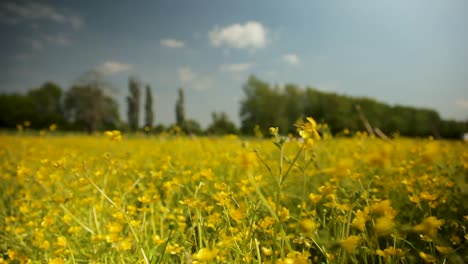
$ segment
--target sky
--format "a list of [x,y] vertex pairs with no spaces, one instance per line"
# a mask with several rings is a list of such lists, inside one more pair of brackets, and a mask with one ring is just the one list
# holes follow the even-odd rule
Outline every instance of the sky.
[[257,1],[175,0],[161,1],[73,0],[49,1],[13,1],[3,0],[0,4],[0,57],[0,93],[23,93],[48,81],[56,82],[66,91],[86,72],[97,70],[115,89],[114,96],[120,105],[121,118],[126,120],[125,98],[128,94],[128,80],[131,75],[138,78],[142,84],[151,86],[154,98],[156,123],[171,124],[175,119],[174,109],[178,88],[184,88],[187,118],[198,120],[204,128],[210,123],[212,111],[224,111],[235,123],[240,124],[239,117],[240,102],[244,95],[242,88],[250,75],[274,85],[292,84],[352,96],[367,96],[386,103],[436,109],[446,119],[468,120],[468,1],[461,0],[441,1],[426,0],[338,1],[281,1],[271,0]]

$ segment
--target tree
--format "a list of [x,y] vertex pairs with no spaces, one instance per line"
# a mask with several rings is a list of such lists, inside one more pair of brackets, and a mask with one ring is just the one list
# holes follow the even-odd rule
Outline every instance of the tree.
[[[241,108],[240,115],[243,133],[251,133],[258,126],[257,130],[266,135],[268,127],[275,126],[282,132],[294,132],[294,123],[297,119],[309,116],[314,117],[317,121],[327,123],[332,133],[339,133],[346,128],[352,132],[366,129],[361,118],[365,116],[366,123],[370,125],[367,129],[371,131],[378,129],[385,134],[389,134],[398,131],[405,136],[415,136],[456,137],[468,128],[466,122],[447,121],[441,120],[437,112],[433,110],[402,106],[392,106],[375,100],[371,98],[353,97],[326,92],[322,92],[312,88],[302,90],[291,84],[287,85],[283,88],[276,87],[251,76],[244,86],[245,97],[241,102]],[[355,110],[358,105],[360,110]]]
[[185,133],[190,134],[200,135],[202,133],[202,129],[200,124],[195,120],[191,119],[188,119],[184,121],[184,124],[182,128]]
[[48,126],[53,123],[63,123],[63,113],[61,103],[62,92],[61,88],[57,85],[51,82],[45,82],[40,88],[29,91],[27,96],[30,98],[34,106],[34,110],[37,116],[34,118],[34,122],[33,126],[37,128],[43,128]]
[[238,130],[233,122],[230,121],[226,113],[223,112],[219,113],[213,112],[212,115],[212,124],[208,127],[207,132],[207,133],[220,135],[221,134],[237,134]]
[[128,123],[131,130],[135,131],[138,129],[139,125],[140,100],[140,85],[139,81],[135,80],[137,79],[133,77],[129,78],[129,86],[130,96],[127,96],[128,112]]
[[65,109],[65,115],[69,121],[74,123],[76,126],[84,125],[88,133],[91,133],[98,129],[106,127],[116,127],[119,122],[118,105],[114,99],[106,94],[105,92],[109,87],[109,85],[101,79],[100,74],[95,74],[87,75],[74,85],[65,95],[65,99],[64,103]]
[[286,125],[282,121],[283,118],[284,104],[278,89],[271,89],[268,83],[266,83],[258,79],[254,76],[250,76],[243,88],[244,89],[245,97],[241,102],[241,106],[240,115],[242,126],[241,128],[243,133],[252,134],[257,125],[261,128],[263,134],[268,134],[268,127],[275,126],[279,127],[280,131],[287,131]]
[[184,93],[182,88],[181,87],[178,91],[178,94],[179,96],[176,102],[175,110],[176,118],[176,123],[179,127],[184,128],[185,122],[185,116],[184,97]]
[[145,111],[145,126],[149,127],[150,129],[153,125],[154,120],[153,103],[153,99],[151,91],[151,88],[148,84],[146,87],[146,92]]
[[288,130],[283,130],[283,132],[287,132],[294,133],[296,128],[294,126],[295,122],[299,119],[304,118],[305,105],[304,100],[305,99],[304,92],[296,86],[292,84],[289,84],[285,86],[284,94],[286,107],[285,105],[285,109],[286,125]]
[[0,127],[15,128],[17,124],[20,124],[26,121],[34,122],[31,124],[35,125],[34,119],[36,115],[34,108],[34,104],[29,96],[22,95],[18,94],[0,94]]

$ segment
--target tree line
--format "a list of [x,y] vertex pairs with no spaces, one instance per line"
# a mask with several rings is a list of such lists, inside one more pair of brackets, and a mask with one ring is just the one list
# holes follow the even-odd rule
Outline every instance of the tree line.
[[[204,130],[197,121],[186,117],[184,90],[179,88],[174,110],[175,116],[175,123],[167,127],[155,123],[154,102],[150,85],[143,86],[137,78],[130,77],[128,82],[127,111],[127,122],[122,121],[119,115],[119,106],[113,97],[115,91],[97,72],[89,72],[81,77],[67,91],[63,91],[57,84],[48,81],[38,88],[31,90],[25,94],[0,94],[0,128],[10,129],[26,125],[33,129],[46,129],[53,123],[62,130],[85,131],[90,132],[113,129],[128,131],[142,130],[146,132],[179,131],[188,134],[268,134],[268,127],[277,126],[282,133],[294,133],[296,122],[310,116],[323,123],[327,123],[331,134],[347,133],[351,134],[358,131],[366,131],[390,136],[396,133],[405,136],[415,137],[458,138],[468,130],[468,122],[441,119],[438,113],[433,110],[381,103],[373,99],[353,97],[320,91],[311,87],[302,89],[292,83],[282,87],[271,85],[253,76],[249,77],[243,88],[245,96],[240,103],[241,128],[237,128],[224,112],[212,112],[212,123]],[[140,109],[144,110],[143,122],[140,126]]]
[[317,121],[328,124],[331,133],[336,134],[345,131],[352,133],[358,131],[367,131],[372,134],[377,133],[390,136],[396,134],[412,137],[460,138],[462,134],[468,132],[468,121],[443,120],[435,110],[397,105],[389,105],[370,98],[351,97],[334,93],[323,92],[311,87],[302,89],[293,84],[288,84],[283,87],[271,85],[251,75],[244,87],[245,98],[242,100],[240,113],[241,121],[241,132],[246,133],[252,133],[257,125],[266,134],[268,127],[273,124],[278,127],[280,131],[294,132],[296,122],[308,116],[314,117]]
[[[167,127],[161,124],[155,125],[154,100],[150,85],[145,86],[144,105],[142,106],[142,84],[136,77],[129,77],[128,88],[129,94],[126,98],[127,106],[127,123],[120,119],[119,112],[119,106],[113,97],[115,90],[98,72],[91,71],[80,77],[67,91],[63,91],[58,85],[52,82],[46,82],[38,88],[33,89],[24,94],[0,94],[0,128],[9,129],[26,127],[30,129],[42,130],[48,128],[52,125],[62,130],[77,131],[86,131],[90,133],[97,131],[116,129],[135,132],[141,129],[148,133],[152,132],[175,131],[191,134],[238,134],[238,129],[225,113],[212,113],[212,123],[204,131],[198,122],[185,116],[185,105],[183,88],[178,90],[178,98],[175,104],[175,112],[176,122]],[[141,107],[144,111],[144,122],[142,127],[140,124],[140,114]]]

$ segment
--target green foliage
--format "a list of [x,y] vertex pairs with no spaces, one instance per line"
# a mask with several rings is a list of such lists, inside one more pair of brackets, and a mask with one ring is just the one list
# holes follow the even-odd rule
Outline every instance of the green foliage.
[[45,82],[40,88],[29,91],[28,96],[30,97],[33,104],[35,113],[38,113],[36,117],[33,119],[35,124],[38,128],[42,128],[47,127],[51,124],[63,123],[63,113],[61,103],[62,92],[61,88],[57,85],[51,82]]
[[181,87],[178,91],[178,94],[179,96],[176,102],[175,110],[176,118],[176,124],[180,127],[184,127],[185,119],[185,114],[184,97],[184,93],[182,88]]
[[127,111],[128,116],[128,120],[129,126],[131,130],[135,131],[138,129],[139,125],[140,102],[140,93],[141,95],[140,88],[140,83],[134,78],[129,78],[129,88],[130,96],[127,96],[128,112]]
[[[347,129],[351,132],[365,131],[365,120],[369,123],[372,129],[378,129],[389,135],[396,132],[404,136],[421,137],[431,136],[449,138],[460,138],[462,134],[468,130],[468,122],[446,121],[442,120],[437,112],[431,109],[423,109],[396,105],[392,106],[369,98],[358,98],[330,93],[322,92],[310,87],[302,89],[292,84],[288,84],[283,88],[276,87],[251,76],[244,87],[245,97],[241,103],[240,115],[242,124],[241,131],[246,134],[251,134],[257,124],[260,128],[262,133],[267,134],[267,128],[274,124],[280,131],[294,132],[294,122],[306,116],[314,116],[317,120],[328,124],[332,133],[337,134]],[[358,106],[361,111],[356,111]]]
[[153,103],[153,99],[151,91],[151,88],[148,84],[146,87],[146,92],[145,111],[145,126],[151,128],[153,125],[154,120]]
[[119,118],[118,105],[114,99],[103,92],[105,88],[101,80],[90,79],[74,86],[65,94],[65,113],[68,120],[79,127],[85,127],[88,133],[91,133],[98,129],[109,129],[117,126],[119,122]]
[[[0,126],[3,127],[14,128],[18,124],[27,121],[33,120],[37,113],[35,113],[34,108],[34,104],[30,97],[18,94],[2,94],[0,97]],[[35,123],[32,124],[35,125]]]
[[253,76],[251,76],[245,85],[244,90],[246,97],[241,104],[240,114],[242,125],[241,129],[244,134],[251,134],[257,124],[262,130],[262,134],[268,134],[267,128],[274,124],[282,131],[288,131],[287,121],[285,121],[284,110],[284,102],[279,89],[273,89],[266,83]]
[[29,91],[26,95],[14,94],[6,95],[8,94],[0,95],[0,112],[2,113],[0,117],[0,127],[6,127],[13,128],[18,124],[28,121],[31,123],[31,127],[37,129],[43,129],[48,127],[52,124],[56,124],[63,125],[64,121],[61,103],[62,91],[59,86],[51,82],[46,82],[41,87]]
[[238,131],[234,123],[230,121],[226,113],[222,112],[218,113],[213,111],[212,116],[212,122],[207,129],[207,133],[210,134],[214,134],[218,135],[223,134],[236,134],[239,132]]
[[202,129],[200,124],[195,120],[191,119],[188,119],[184,121],[182,128],[182,130],[186,133],[190,135],[193,134],[198,135],[202,134]]

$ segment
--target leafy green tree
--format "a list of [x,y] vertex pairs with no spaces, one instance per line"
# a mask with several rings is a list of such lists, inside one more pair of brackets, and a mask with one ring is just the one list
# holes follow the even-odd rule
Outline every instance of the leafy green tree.
[[175,111],[176,119],[176,123],[179,127],[183,128],[185,123],[185,105],[184,93],[182,88],[181,87],[178,91],[178,98],[176,102]]
[[91,133],[98,129],[109,127],[116,127],[119,122],[119,118],[118,105],[114,99],[106,94],[105,92],[109,86],[99,75],[90,75],[89,78],[86,77],[82,79],[69,90],[66,92],[64,101],[65,111],[65,115],[69,121],[75,124],[78,128],[84,126],[87,132]]
[[148,84],[146,87],[146,92],[145,111],[145,126],[149,127],[150,129],[153,125],[154,120],[153,103],[153,99],[152,95],[151,88]]
[[467,122],[441,120],[437,112],[433,110],[402,106],[392,106],[377,101],[371,98],[357,98],[322,91],[309,87],[303,90],[292,84],[288,84],[283,88],[273,87],[251,75],[244,86],[245,97],[241,102],[240,116],[243,133],[252,133],[258,125],[257,131],[266,134],[269,126],[278,126],[281,131],[293,132],[294,128],[293,124],[298,119],[308,116],[314,117],[317,121],[327,123],[331,132],[335,134],[347,129],[352,132],[366,130],[373,133],[377,128],[382,132],[389,135],[398,132],[405,136],[430,136],[455,138],[467,130]]
[[289,131],[287,132],[294,133],[295,131],[294,123],[300,119],[304,118],[305,105],[305,101],[304,92],[296,86],[292,84],[288,84],[285,86],[284,93],[285,107],[284,111],[287,119],[285,120],[286,124],[285,125],[289,128],[285,128],[284,132]]
[[140,86],[140,82],[133,77],[129,78],[129,90],[130,94],[127,98],[128,112],[127,111],[128,116],[128,120],[129,126],[131,130],[135,131],[139,128],[139,124],[140,102],[140,93],[141,95]]
[[34,121],[36,114],[34,108],[34,103],[29,96],[22,95],[18,94],[0,94],[0,127],[7,128],[16,128],[16,124],[21,124],[26,121],[30,121],[34,125],[33,119]]
[[188,119],[184,121],[183,126],[182,128],[184,132],[190,135],[198,135],[202,134],[202,129],[200,124],[195,120],[191,119]]
[[268,127],[275,126],[279,127],[280,131],[288,131],[287,122],[285,122],[284,111],[285,105],[284,98],[281,94],[279,88],[273,89],[269,86],[269,84],[262,81],[251,75],[244,87],[245,98],[241,102],[240,117],[242,126],[241,128],[243,133],[247,134],[251,134],[257,124],[259,126],[263,134],[268,134]]
[[27,95],[31,100],[34,106],[34,110],[36,114],[34,121],[33,126],[37,128],[42,128],[47,127],[53,123],[58,124],[63,124],[64,122],[62,106],[61,107],[62,92],[61,88],[57,84],[50,82],[45,82],[40,88],[29,91]]
[[212,115],[212,122],[207,129],[207,133],[210,134],[214,134],[218,135],[225,134],[237,134],[238,130],[234,123],[230,121],[226,113],[222,112],[221,113],[213,112]]

